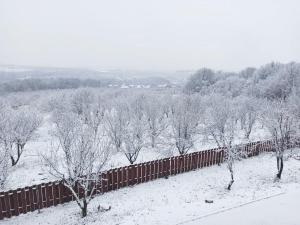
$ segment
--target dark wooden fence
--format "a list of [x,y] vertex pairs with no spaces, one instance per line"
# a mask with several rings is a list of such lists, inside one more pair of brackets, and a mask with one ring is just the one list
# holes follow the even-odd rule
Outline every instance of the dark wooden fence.
[[[98,176],[102,178],[97,186],[95,194],[103,193],[125,187],[147,182],[156,179],[186,172],[200,168],[222,163],[224,159],[224,150],[217,148],[203,151],[195,152],[181,156],[177,156],[118,168],[106,171]],[[74,198],[69,190],[59,181],[44,183],[40,184],[8,191],[4,192],[0,192],[0,220],[4,218],[8,218],[22,214],[68,202],[73,201]],[[273,146],[271,141],[261,141],[238,146],[240,149],[245,151],[249,157],[257,155],[261,152],[265,152],[272,151]]]

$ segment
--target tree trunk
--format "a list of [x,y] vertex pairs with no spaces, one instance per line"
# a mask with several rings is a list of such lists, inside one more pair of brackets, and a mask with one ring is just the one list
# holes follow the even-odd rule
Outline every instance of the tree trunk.
[[24,145],[17,144],[17,158],[15,159],[12,154],[10,157],[11,159],[11,165],[14,166],[17,164],[20,158],[23,151]]
[[151,147],[154,148],[155,148],[155,138],[152,134],[151,139]]
[[278,179],[281,179],[281,177],[283,169],[283,157],[277,157],[277,166],[278,172],[276,176]]
[[87,215],[87,202],[85,198],[83,201],[83,206],[81,207],[82,213],[82,218],[86,217]]
[[16,165],[16,162],[13,156],[10,156],[11,160],[11,165],[14,166]]
[[117,139],[116,144],[117,152],[120,152],[121,144],[121,140]]
[[251,133],[251,130],[248,130],[245,135],[245,137],[248,141]]
[[229,168],[229,169],[231,176],[231,180],[228,185],[227,189],[230,190],[231,190],[231,186],[233,185],[234,181],[233,171],[232,168]]

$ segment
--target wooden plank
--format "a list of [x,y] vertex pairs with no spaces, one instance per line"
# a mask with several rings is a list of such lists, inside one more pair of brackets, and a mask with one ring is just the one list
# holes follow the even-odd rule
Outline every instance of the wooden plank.
[[5,192],[4,195],[4,200],[6,208],[6,217],[9,218],[12,216],[10,201],[9,192]]
[[0,192],[0,220],[5,219],[3,218],[7,217],[6,212],[7,214],[7,209],[5,203],[5,196],[4,192]]
[[25,188],[23,188],[19,191],[21,191],[20,197],[21,195],[22,209],[22,213],[25,213],[23,214],[27,213],[27,206],[26,197]]
[[24,213],[23,210],[23,200],[22,189],[20,188],[18,188],[16,192],[17,194],[17,202],[18,210],[19,214],[23,214]]

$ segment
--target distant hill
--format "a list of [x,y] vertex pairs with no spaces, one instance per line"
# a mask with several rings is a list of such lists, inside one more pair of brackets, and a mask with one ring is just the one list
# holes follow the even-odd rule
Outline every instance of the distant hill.
[[150,71],[132,71],[110,70],[95,70],[85,69],[63,68],[30,67],[14,66],[0,66],[0,93],[26,91],[30,91],[52,89],[64,89],[84,87],[113,87],[144,88],[161,87],[159,88],[174,86],[179,86],[184,83],[174,79],[164,78],[169,75],[171,75],[166,73]]

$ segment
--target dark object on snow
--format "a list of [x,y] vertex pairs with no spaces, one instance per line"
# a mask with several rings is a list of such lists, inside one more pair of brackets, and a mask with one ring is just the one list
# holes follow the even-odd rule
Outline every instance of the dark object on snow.
[[100,205],[97,207],[98,212],[105,212],[110,210],[111,208],[111,206],[110,206],[107,208],[105,208]]
[[205,203],[213,203],[213,200],[205,200]]

